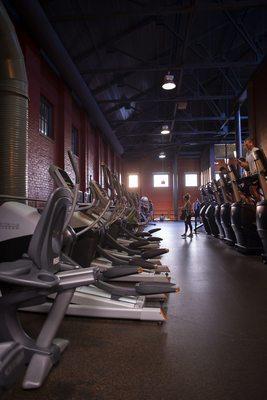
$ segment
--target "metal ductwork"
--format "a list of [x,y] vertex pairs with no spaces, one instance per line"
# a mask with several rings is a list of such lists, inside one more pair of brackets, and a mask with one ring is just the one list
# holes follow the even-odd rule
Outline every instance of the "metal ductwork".
[[28,28],[30,28],[32,34],[38,41],[40,45],[51,59],[65,81],[80,99],[83,106],[90,116],[91,120],[106,137],[117,154],[123,154],[123,148],[110,126],[104,115],[87,85],[78,70],[49,21],[38,0],[15,0],[13,2],[20,16],[22,16],[25,21]]
[[27,140],[28,118],[28,85],[24,59],[14,27],[1,1],[0,2],[0,177],[1,193],[16,196],[27,197]]

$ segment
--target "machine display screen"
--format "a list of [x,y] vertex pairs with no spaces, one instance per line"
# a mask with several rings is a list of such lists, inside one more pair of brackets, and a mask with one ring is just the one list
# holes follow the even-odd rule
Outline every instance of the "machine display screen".
[[71,179],[67,173],[63,170],[59,168],[58,169],[58,170],[64,180],[69,188],[72,189],[74,188],[74,185]]

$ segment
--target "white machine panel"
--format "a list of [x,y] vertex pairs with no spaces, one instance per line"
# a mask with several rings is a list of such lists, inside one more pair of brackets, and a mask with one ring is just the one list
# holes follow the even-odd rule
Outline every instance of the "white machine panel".
[[34,208],[24,204],[16,202],[6,202],[0,206],[0,241],[4,241],[24,236],[32,235],[39,220],[40,216],[39,212]]

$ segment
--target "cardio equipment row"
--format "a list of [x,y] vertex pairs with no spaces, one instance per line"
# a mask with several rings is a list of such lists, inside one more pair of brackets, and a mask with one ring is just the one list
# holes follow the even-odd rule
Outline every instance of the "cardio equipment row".
[[[52,164],[49,171],[56,187],[41,209],[29,206],[27,199],[15,199],[5,194],[1,195],[0,217],[2,228],[0,244],[0,294],[0,393],[10,386],[23,374],[23,389],[35,389],[41,386],[54,365],[59,362],[61,354],[69,344],[68,340],[55,338],[56,334],[65,314],[84,317],[123,318],[162,322],[166,320],[166,304],[169,293],[176,293],[180,290],[171,281],[169,268],[161,263],[160,257],[169,250],[160,247],[161,238],[153,235],[161,229],[149,229],[150,220],[144,211],[144,201],[136,194],[128,192],[106,165],[101,165],[105,182],[104,189],[94,181],[89,181],[90,192],[81,200],[81,193],[79,189],[79,171],[73,154],[68,152],[75,177],[74,183],[67,172]],[[30,337],[21,324],[21,310],[32,313],[39,312],[48,314],[37,338]]]
[[244,254],[261,254],[263,262],[267,263],[267,163],[266,156],[261,148],[253,151],[253,156],[257,173],[240,177],[235,165],[228,165],[227,168],[222,168],[219,174],[220,178],[200,187],[200,191],[202,199],[202,205],[200,214],[206,233],[222,240],[229,245],[234,247],[240,252]]

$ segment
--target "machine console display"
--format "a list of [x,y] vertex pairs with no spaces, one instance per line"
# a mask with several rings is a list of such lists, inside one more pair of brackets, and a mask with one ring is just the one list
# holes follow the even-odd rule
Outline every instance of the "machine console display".
[[73,189],[74,187],[74,185],[71,179],[67,173],[62,169],[58,168],[58,171],[61,175],[67,185],[70,189]]

